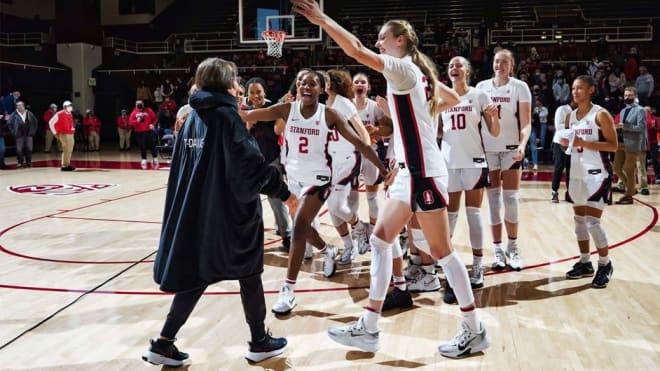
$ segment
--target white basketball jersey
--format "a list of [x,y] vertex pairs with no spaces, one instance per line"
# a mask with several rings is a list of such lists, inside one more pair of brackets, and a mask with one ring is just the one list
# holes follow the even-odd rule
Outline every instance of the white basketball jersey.
[[284,133],[286,153],[286,171],[289,176],[299,182],[310,185],[321,185],[327,183],[331,180],[331,159],[328,153],[328,142],[330,131],[325,120],[325,105],[319,103],[316,113],[305,120],[300,111],[301,105],[299,101],[293,101],[291,106]]
[[485,151],[490,152],[502,152],[516,150],[520,142],[520,121],[518,116],[520,103],[531,103],[531,93],[527,84],[521,80],[511,77],[506,85],[496,87],[491,79],[485,80],[478,83],[476,88],[485,92],[490,98],[493,103],[497,105],[501,127],[499,136],[493,137],[488,131],[485,125],[482,125],[482,134]]
[[403,163],[406,167],[399,169],[399,174],[405,176],[414,175],[426,178],[433,177],[447,176],[446,164],[442,159],[437,141],[438,127],[438,121],[433,119],[429,111],[429,102],[427,98],[428,85],[427,78],[413,62],[410,55],[400,59],[383,54],[385,61],[385,77],[393,74],[393,64],[406,64],[405,68],[414,71],[416,76],[415,85],[410,89],[403,91],[397,91],[393,89],[393,84],[388,79],[388,100],[393,122],[393,133],[390,145],[394,144],[394,157],[398,163]]
[[460,97],[460,102],[455,106],[446,110],[441,114],[443,126],[443,141],[441,151],[449,169],[474,168],[485,168],[487,165],[480,132],[482,113],[485,107],[490,103],[490,99],[483,91],[470,87],[467,93]]
[[365,126],[375,126],[377,121],[384,117],[384,113],[377,105],[376,101],[371,99],[367,99],[366,104],[362,109],[356,108],[360,118]]
[[[329,151],[331,155],[341,155],[348,154],[355,151],[355,146],[342,136],[335,127],[331,132],[329,147]],[[357,109],[351,100],[345,97],[338,95],[336,95],[334,102],[330,108],[333,108],[342,118],[348,122],[350,118],[351,118],[358,114]],[[348,128],[352,127],[350,123]]]
[[[573,147],[571,153],[571,178],[582,179],[602,179],[608,176],[611,168],[608,153],[579,147]],[[593,105],[591,109],[580,121],[576,118],[577,110],[572,111],[570,115],[570,128],[574,131],[575,135],[588,142],[605,141],[602,132],[596,122],[597,113],[604,108],[598,105]]]

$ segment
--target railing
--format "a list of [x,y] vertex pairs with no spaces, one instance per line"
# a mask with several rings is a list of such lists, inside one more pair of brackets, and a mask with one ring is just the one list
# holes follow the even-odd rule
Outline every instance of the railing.
[[184,53],[195,53],[218,52],[228,52],[240,50],[243,51],[255,51],[260,49],[258,48],[242,48],[238,42],[233,38],[229,39],[207,39],[203,40],[189,39],[184,39]]
[[46,42],[48,36],[44,33],[38,32],[32,32],[30,33],[0,33],[0,46],[20,47],[31,46],[37,46],[42,44]]
[[133,54],[170,54],[175,52],[168,41],[146,42],[139,42],[112,37],[108,37],[104,39],[104,46],[113,48],[116,50]]
[[0,64],[14,66],[23,67],[23,69],[45,69],[49,71],[67,71],[67,69],[58,67],[46,66],[21,63],[12,62],[4,61],[0,61]]
[[189,68],[137,68],[135,69],[110,69],[96,70],[97,73],[107,73],[109,76],[113,73],[130,73],[134,74],[141,73],[152,73],[160,74],[164,72],[182,72],[186,73],[189,72]]
[[490,43],[494,43],[499,40],[501,41],[505,40],[519,44],[549,44],[558,42],[560,40],[566,42],[570,41],[578,43],[584,43],[597,40],[602,36],[609,42],[649,42],[653,40],[653,26],[649,25],[643,26],[622,26],[575,28],[544,28],[526,29],[490,30]]

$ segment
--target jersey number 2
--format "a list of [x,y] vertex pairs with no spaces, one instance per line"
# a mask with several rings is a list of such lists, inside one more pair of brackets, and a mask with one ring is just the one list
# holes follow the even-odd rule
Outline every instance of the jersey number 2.
[[308,138],[306,137],[300,137],[299,146],[299,153],[302,154],[307,154],[308,152]]

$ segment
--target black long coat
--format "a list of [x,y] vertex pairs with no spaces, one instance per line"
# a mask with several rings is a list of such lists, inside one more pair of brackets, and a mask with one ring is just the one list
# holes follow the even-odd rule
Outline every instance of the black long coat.
[[255,141],[248,132],[237,111],[236,98],[226,92],[200,91],[191,97],[192,111],[176,139],[169,177],[161,236],[154,267],[154,280],[160,284],[160,289],[169,292],[181,292],[211,284],[223,280],[233,280],[249,277],[263,272],[263,248],[264,234],[260,194],[287,199],[290,194],[277,169],[266,163]]

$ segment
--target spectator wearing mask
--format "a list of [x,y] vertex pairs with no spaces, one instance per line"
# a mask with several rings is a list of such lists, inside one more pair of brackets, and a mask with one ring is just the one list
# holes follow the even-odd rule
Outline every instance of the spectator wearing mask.
[[120,151],[130,150],[131,144],[131,134],[132,128],[129,121],[129,117],[128,113],[126,109],[122,109],[120,115],[117,120],[117,125],[119,137],[119,143]]
[[73,105],[69,100],[63,102],[63,109],[56,113],[49,122],[50,129],[54,135],[62,145],[62,150],[61,171],[74,171],[75,169],[70,163],[75,141],[74,138],[75,130],[73,112]]
[[154,138],[155,137],[154,130],[157,124],[157,117],[153,110],[147,107],[145,107],[143,101],[137,101],[134,109],[131,113],[129,119],[130,124],[134,129],[137,142],[140,148],[141,156],[141,165],[142,169],[147,169],[147,150],[150,150],[152,155],[152,165],[155,170],[159,167],[156,146]]
[[61,144],[54,136],[50,128],[49,123],[51,119],[57,112],[57,105],[53,103],[49,107],[43,114],[45,137],[45,142],[44,153],[50,153],[51,148],[53,140],[55,140],[57,147],[58,152],[62,152]]
[[31,167],[33,144],[33,138],[36,133],[38,126],[38,122],[36,117],[31,111],[27,110],[23,101],[16,101],[16,110],[9,116],[8,125],[10,130],[15,139],[17,160],[17,168],[27,167]]
[[[646,124],[646,113],[643,108],[636,103],[637,93],[635,87],[626,87],[624,91],[624,102],[627,106],[615,117],[615,128],[621,129],[623,148],[621,152],[621,143],[615,155],[614,171],[622,181],[625,187],[623,190],[619,184],[615,189],[617,191],[623,191],[626,193],[615,203],[620,204],[632,204],[633,200],[632,196],[636,193],[635,176],[635,169],[638,158],[645,154],[647,125]],[[647,189],[648,187],[646,179],[641,179],[641,189]]]
[[89,143],[89,151],[99,151],[100,137],[101,122],[92,109],[86,109],[86,115],[83,119],[83,123]]

